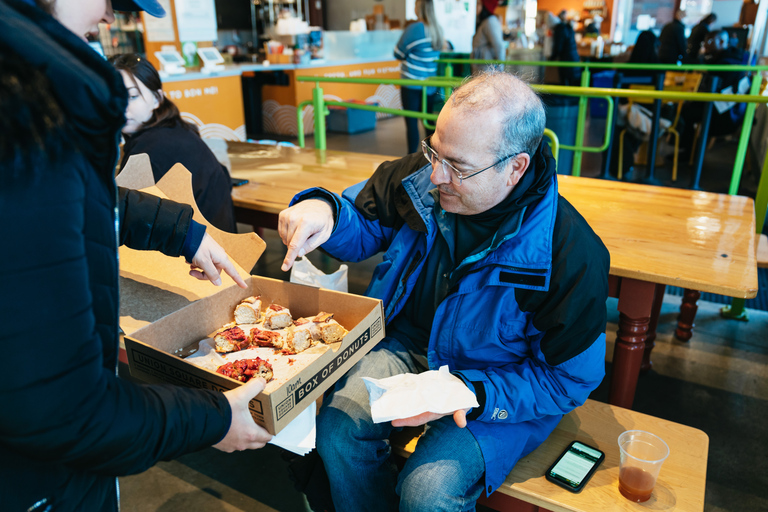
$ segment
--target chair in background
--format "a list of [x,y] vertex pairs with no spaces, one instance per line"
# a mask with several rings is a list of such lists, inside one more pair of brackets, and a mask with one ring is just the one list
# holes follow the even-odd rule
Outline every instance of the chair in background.
[[[696,72],[666,72],[664,83],[664,91],[669,92],[675,91],[682,92],[697,92],[703,76],[703,74]],[[676,105],[674,118],[671,124],[661,135],[669,137],[670,135],[674,137],[674,147],[673,160],[672,181],[676,181],[677,178],[680,135],[678,131],[678,126],[681,114],[683,104],[683,100],[668,102],[668,104]],[[619,146],[619,159],[618,178],[622,178],[622,163],[624,135],[627,129],[623,129],[620,135]],[[641,85],[630,85],[630,89],[638,89],[653,90],[653,86]],[[639,103],[651,104],[654,100],[633,100]],[[630,100],[629,107],[631,109],[632,100]]]
[[[624,141],[627,130],[625,127],[620,133],[619,138],[619,144],[618,165],[617,176],[620,181],[623,176],[623,165],[624,145]],[[627,116],[631,112],[633,103],[646,104],[652,104],[654,100],[646,99],[629,99],[627,106]],[[652,85],[630,84],[628,89],[643,90],[656,90]]]
[[[689,92],[693,93],[697,92],[702,80],[703,74],[699,72],[673,72],[669,71],[665,73],[664,91],[670,91]],[[666,131],[673,136],[675,141],[674,148],[672,180],[676,181],[677,177],[678,159],[679,153],[680,135],[677,129],[678,124],[681,114],[683,103],[682,99],[681,101],[674,102],[677,106],[674,120],[671,127]]]

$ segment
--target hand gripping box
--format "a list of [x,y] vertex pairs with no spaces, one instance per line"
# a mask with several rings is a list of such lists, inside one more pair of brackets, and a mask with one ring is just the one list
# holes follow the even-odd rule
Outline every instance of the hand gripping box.
[[[222,286],[216,287],[206,281],[198,281],[188,275],[189,267],[182,258],[171,258],[152,251],[135,251],[124,247],[120,249],[121,279],[121,326],[126,334],[124,340],[131,375],[149,383],[165,383],[225,391],[242,384],[176,356],[232,321],[235,306],[246,297],[260,294],[264,306],[273,303],[290,308],[293,318],[313,316],[322,311],[333,313],[336,320],[349,331],[341,342],[313,347],[297,356],[285,355],[286,364],[274,365],[275,376],[262,393],[251,401],[250,407],[255,420],[272,434],[278,433],[306,407],[318,398],[384,337],[383,309],[380,300],[249,275],[242,268],[252,268],[266,244],[253,233],[234,235],[222,232],[209,225],[208,232],[225,248],[249,287],[241,290],[228,276],[222,275]],[[117,180],[121,186],[146,189],[150,192],[193,205],[196,221],[205,222],[192,198],[191,175],[180,165],[175,166],[153,187],[148,157],[142,155],[140,159],[132,160]]]

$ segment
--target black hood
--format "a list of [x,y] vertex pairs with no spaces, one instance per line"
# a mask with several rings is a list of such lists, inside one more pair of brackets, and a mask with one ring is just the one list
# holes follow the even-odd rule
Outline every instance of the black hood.
[[45,77],[50,85],[50,94],[62,112],[70,129],[69,139],[89,160],[95,169],[111,169],[114,164],[120,130],[124,124],[127,95],[121,76],[106,60],[90,48],[87,44],[49,15],[38,8],[17,0],[0,0],[0,53],[11,58],[19,58],[33,71]]

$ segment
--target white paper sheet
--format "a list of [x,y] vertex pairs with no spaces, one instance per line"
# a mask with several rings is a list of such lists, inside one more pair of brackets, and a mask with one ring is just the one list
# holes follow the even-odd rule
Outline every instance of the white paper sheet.
[[290,451],[299,455],[305,455],[315,448],[316,436],[315,422],[316,416],[316,403],[314,402],[276,435],[272,439],[269,443]]
[[363,378],[369,393],[373,422],[378,423],[412,417],[427,412],[442,414],[448,414],[460,409],[479,407],[475,394],[457,377],[451,374],[447,366],[443,366],[437,371],[429,371],[418,374],[402,374],[383,379]]

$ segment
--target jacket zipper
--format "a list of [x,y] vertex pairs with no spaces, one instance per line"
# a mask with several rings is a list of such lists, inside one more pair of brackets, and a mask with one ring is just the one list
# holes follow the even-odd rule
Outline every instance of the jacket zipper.
[[406,295],[405,290],[406,285],[407,281],[413,273],[421,261],[422,257],[421,251],[416,251],[416,257],[412,261],[408,269],[402,278],[401,283],[403,287],[403,292],[399,295],[394,304],[392,308],[389,316],[387,316],[385,323],[388,323],[396,309],[396,307],[402,298]]

